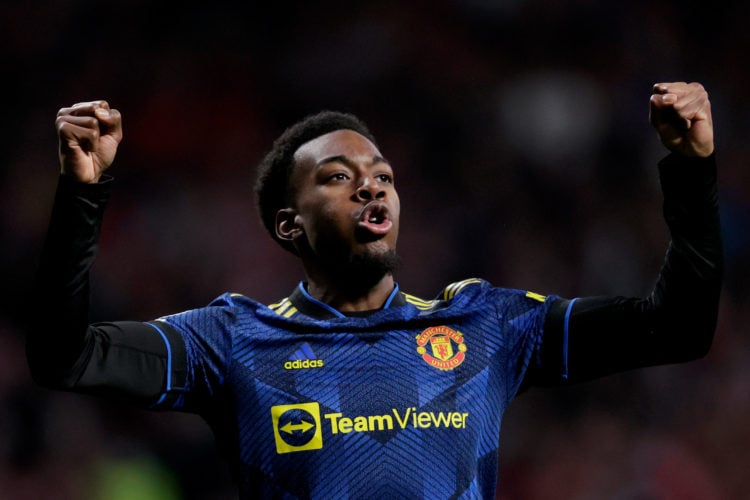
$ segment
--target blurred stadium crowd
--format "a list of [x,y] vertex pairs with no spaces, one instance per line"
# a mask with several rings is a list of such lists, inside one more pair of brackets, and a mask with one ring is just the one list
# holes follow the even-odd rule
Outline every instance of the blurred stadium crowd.
[[564,499],[738,499],[750,496],[750,268],[749,106],[748,3],[717,2],[690,8],[677,0],[620,2],[512,0],[468,0],[328,2],[220,3],[159,3],[136,0],[91,1],[70,0],[39,5],[12,0],[0,6],[0,57],[5,89],[0,154],[0,223],[2,280],[0,308],[0,499],[230,499],[236,493],[204,422],[191,415],[149,413],[80,396],[46,391],[32,386],[23,355],[23,326],[26,315],[43,313],[28,292],[45,230],[56,181],[56,138],[53,123],[57,109],[78,101],[105,98],[124,115],[125,138],[112,172],[116,180],[93,277],[93,320],[148,319],[202,305],[224,291],[238,292],[269,303],[287,295],[301,276],[301,268],[263,233],[251,196],[254,166],[286,125],[320,108],[354,112],[370,125],[384,153],[394,165],[403,207],[398,282],[409,292],[429,299],[448,282],[477,275],[501,286],[565,295],[647,294],[659,268],[668,239],[661,215],[656,162],[665,154],[647,120],[649,91],[656,81],[701,81],[710,92],[714,112],[727,269],[715,345],[708,358],[688,365],[652,368],[566,389],[533,389],[516,400],[503,425],[499,499],[507,500]]

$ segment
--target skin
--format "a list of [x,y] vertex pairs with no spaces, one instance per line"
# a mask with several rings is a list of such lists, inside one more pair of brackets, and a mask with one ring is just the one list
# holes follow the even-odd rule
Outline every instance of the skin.
[[[277,212],[276,227],[278,237],[293,242],[302,261],[311,295],[343,312],[371,310],[381,307],[395,286],[393,276],[388,272],[378,280],[353,292],[351,286],[343,286],[341,263],[350,255],[382,256],[396,249],[400,203],[392,180],[393,170],[374,145],[361,135],[349,130],[340,130],[319,137],[301,146],[295,154],[295,166],[291,186],[294,191],[294,205]],[[59,140],[59,156],[61,173],[83,183],[96,183],[114,160],[117,148],[123,136],[121,114],[104,100],[79,103],[59,110],[56,121]],[[650,99],[649,119],[664,146],[675,153],[690,157],[708,157],[715,151],[710,102],[706,91],[700,83],[665,82],[655,84]],[[371,203],[375,203],[379,217],[387,212],[390,223],[366,227],[361,224],[363,209]]]
[[107,101],[100,100],[78,103],[70,107],[59,109],[55,123],[58,132],[59,146],[59,159],[62,174],[70,176],[83,183],[97,183],[105,170],[112,164],[123,135],[121,114],[117,109],[111,109]]
[[663,145],[671,151],[690,157],[709,157],[714,151],[714,142],[713,127],[710,103],[707,92],[700,83],[674,82],[672,83],[658,83],[654,85],[650,103],[649,120],[656,130]]
[[[398,235],[400,204],[393,180],[393,170],[388,162],[368,139],[352,130],[340,130],[323,135],[303,145],[295,152],[295,166],[290,185],[295,195],[296,205],[280,211],[277,215],[277,234],[280,238],[292,241],[303,263],[308,282],[308,292],[313,296],[344,312],[378,309],[384,303],[394,286],[393,276],[388,273],[365,290],[355,290],[341,282],[341,266],[352,255],[366,255],[377,258],[395,251]],[[379,223],[370,225],[364,221],[375,216]]]

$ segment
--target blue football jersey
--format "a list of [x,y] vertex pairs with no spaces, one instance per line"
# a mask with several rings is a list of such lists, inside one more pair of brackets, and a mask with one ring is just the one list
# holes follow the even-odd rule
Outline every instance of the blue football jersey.
[[525,291],[497,288],[480,279],[470,279],[447,286],[435,300],[423,300],[395,289],[384,308],[363,316],[347,316],[307,295],[303,283],[288,297],[269,307],[237,294],[224,294],[206,307],[158,319],[153,326],[165,322],[183,336],[187,361],[184,387],[167,387],[176,397],[163,399],[162,408],[200,413],[207,419],[236,472],[242,496],[285,498],[494,498],[497,479],[499,437],[503,413],[518,391],[529,367],[538,362],[544,319],[552,299]]

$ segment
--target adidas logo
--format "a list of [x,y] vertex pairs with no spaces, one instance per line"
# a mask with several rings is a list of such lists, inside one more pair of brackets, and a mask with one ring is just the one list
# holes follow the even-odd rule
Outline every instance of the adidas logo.
[[284,367],[286,370],[309,369],[320,368],[324,366],[324,361],[321,359],[317,359],[312,349],[309,344],[305,342],[300,347],[295,353],[290,356],[288,360],[284,363]]

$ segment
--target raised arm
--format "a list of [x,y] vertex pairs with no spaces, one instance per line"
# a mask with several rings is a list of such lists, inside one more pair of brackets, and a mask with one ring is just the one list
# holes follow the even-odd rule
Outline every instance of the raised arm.
[[[95,258],[104,209],[109,197],[111,179],[103,174],[114,160],[117,148],[123,136],[121,115],[105,101],[91,101],[60,109],[56,120],[59,142],[60,175],[48,231],[34,283],[32,300],[35,310],[29,319],[26,338],[27,356],[32,376],[37,383],[48,387],[109,395],[126,399],[148,406],[163,395],[168,352],[165,336],[177,337],[166,326],[161,333],[144,322],[121,322],[89,326],[89,271]],[[181,345],[176,337],[173,341],[178,351]]]
[[698,83],[656,83],[650,101],[650,120],[663,143],[671,152],[658,166],[664,198],[664,215],[671,234],[671,239],[664,263],[651,294],[645,298],[607,297],[587,297],[570,300],[561,300],[554,304],[545,324],[545,340],[541,358],[542,369],[532,373],[532,383],[549,384],[582,381],[634,368],[687,361],[704,356],[710,349],[717,319],[723,264],[719,217],[713,130],[710,103],[705,89]]

